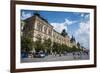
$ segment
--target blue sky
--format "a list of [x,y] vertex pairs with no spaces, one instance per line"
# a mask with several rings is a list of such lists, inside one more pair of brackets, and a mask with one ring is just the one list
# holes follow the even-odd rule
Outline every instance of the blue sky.
[[[72,34],[76,39],[79,43],[80,41],[80,44],[88,49],[89,49],[89,42],[90,44],[89,39],[90,23],[89,25],[90,21],[90,14],[89,13],[81,12],[60,12],[56,11],[58,12],[54,11],[38,11],[38,12],[41,16],[42,17],[48,21],[53,27],[54,25],[54,29],[58,32],[60,33],[64,28],[68,33],[68,34],[71,38]],[[23,20],[32,16],[33,16],[35,11],[33,10],[21,10],[21,20]]]

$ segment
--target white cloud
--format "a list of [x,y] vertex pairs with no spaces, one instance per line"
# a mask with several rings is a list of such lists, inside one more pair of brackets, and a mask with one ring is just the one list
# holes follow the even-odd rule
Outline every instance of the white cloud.
[[[79,23],[79,27],[75,32],[73,35],[75,36],[76,40],[76,41],[80,42],[80,44],[88,49],[89,49],[89,42],[90,44],[89,40],[90,26],[89,20],[85,20],[87,21],[82,21]],[[64,28],[67,32],[68,30],[68,26],[73,24],[77,22],[80,22],[78,21],[71,21],[67,19],[65,19],[65,21],[61,23],[51,23],[51,25],[53,25],[55,30],[60,33],[61,33],[61,32]],[[87,18],[90,16],[86,15],[83,17]],[[69,35],[70,35],[70,34],[69,33]]]
[[22,14],[21,19],[23,20],[32,16],[32,14],[31,13],[27,13],[23,11]]
[[81,14],[82,19],[86,21],[89,20],[89,16],[91,15],[82,13]]
[[90,27],[89,22],[90,21],[86,22],[81,22],[79,28],[76,33],[76,35],[85,33],[88,34],[89,34]]
[[84,13],[81,13],[81,17],[84,17]]
[[90,37],[89,39],[90,33],[89,35],[90,31],[90,21],[89,23],[90,20],[89,19],[90,15],[88,14],[81,13],[82,20],[81,21],[79,24],[79,28],[75,31],[75,36],[78,42],[79,40],[80,44],[88,49],[89,49],[89,47],[90,41],[89,43],[90,39],[89,41]]
[[87,19],[88,21],[89,17],[89,13],[88,15],[85,15],[85,19]]
[[51,23],[52,26],[54,26],[54,28],[57,32],[61,33],[64,28],[67,32],[68,30],[67,26],[72,24],[77,22],[75,21],[71,21],[67,19],[65,19],[65,21],[61,23]]
[[53,25],[55,30],[60,33],[61,33],[61,32],[64,28],[67,32],[67,26],[64,25],[64,23],[51,23],[51,25]]
[[75,36],[78,42],[79,40],[80,44],[88,49],[89,49],[89,35],[90,29],[90,25],[89,21],[85,21],[87,22],[80,22],[80,24],[79,29],[76,30],[75,35]]
[[67,19],[65,19],[65,23],[68,25],[70,25],[74,23],[76,23],[76,21],[71,21]]

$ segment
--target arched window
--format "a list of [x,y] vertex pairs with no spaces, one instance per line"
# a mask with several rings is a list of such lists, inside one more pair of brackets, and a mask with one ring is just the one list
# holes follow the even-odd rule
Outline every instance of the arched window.
[[50,28],[48,31],[49,36],[50,35],[52,35],[52,30]]
[[48,27],[44,26],[44,33],[47,34],[47,28]]
[[42,24],[40,21],[38,21],[37,26],[37,30],[42,32],[43,25]]
[[43,25],[41,23],[40,26],[39,31],[43,32],[42,31]]

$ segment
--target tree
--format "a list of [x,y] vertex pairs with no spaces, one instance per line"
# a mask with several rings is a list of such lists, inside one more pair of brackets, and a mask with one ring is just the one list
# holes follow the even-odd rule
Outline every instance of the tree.
[[48,47],[50,47],[52,42],[51,41],[50,37],[49,39],[45,40],[44,39],[44,44]]
[[48,53],[50,53],[52,45],[51,47],[51,45],[52,43],[50,38],[45,40],[44,41],[43,43],[45,51]]
[[70,52],[76,52],[78,49],[77,50],[76,46],[74,46],[72,47]]
[[21,36],[21,51],[23,51],[23,50],[27,52],[31,51],[33,48],[33,42],[31,38],[23,36]]
[[61,46],[62,53],[67,52],[68,52],[68,46],[63,44]]
[[66,37],[68,34],[64,28],[61,33],[62,36]]
[[41,37],[39,37],[38,40],[35,41],[34,44],[35,51],[38,52],[43,51],[44,52],[45,51],[44,46],[44,44],[42,42]]
[[55,53],[56,52],[57,54],[58,50],[58,43],[54,42],[53,43],[53,52]]

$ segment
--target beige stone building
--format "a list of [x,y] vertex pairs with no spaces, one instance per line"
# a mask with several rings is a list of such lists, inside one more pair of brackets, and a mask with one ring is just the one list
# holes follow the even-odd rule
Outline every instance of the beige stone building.
[[70,46],[70,38],[68,36],[64,37],[59,33],[57,31],[53,30],[53,42],[58,42],[56,43],[64,44]]
[[77,45],[75,43],[71,43],[70,40],[69,36],[64,37],[59,33],[53,29],[53,26],[49,24],[47,20],[42,17],[38,14],[35,14],[35,15],[25,20],[25,25],[23,29],[23,35],[26,36],[30,37],[34,40],[32,41],[35,41],[40,38],[41,38],[41,41],[45,41],[43,40],[50,38],[53,44],[53,42],[56,42],[62,44],[64,44],[70,47],[75,46]]

